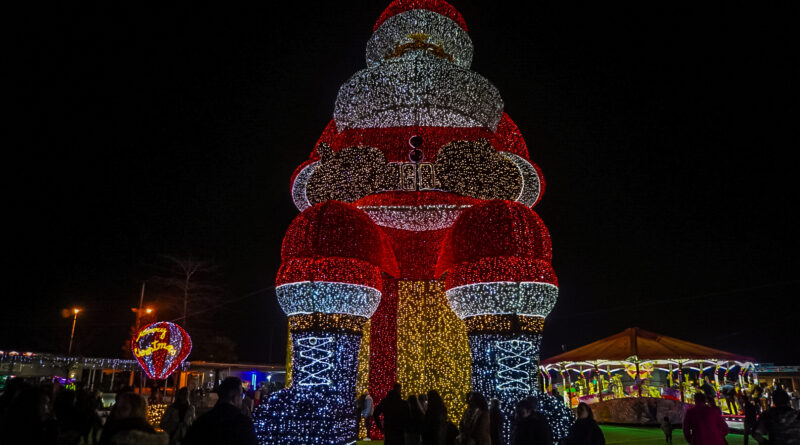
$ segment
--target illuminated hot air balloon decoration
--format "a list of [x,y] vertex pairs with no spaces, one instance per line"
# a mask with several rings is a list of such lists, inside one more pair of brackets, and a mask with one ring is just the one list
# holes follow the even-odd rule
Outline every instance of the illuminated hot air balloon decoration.
[[134,336],[131,343],[132,353],[148,376],[153,379],[165,379],[175,371],[190,353],[192,344],[188,333],[178,325],[167,321],[163,321],[150,324],[140,329]]

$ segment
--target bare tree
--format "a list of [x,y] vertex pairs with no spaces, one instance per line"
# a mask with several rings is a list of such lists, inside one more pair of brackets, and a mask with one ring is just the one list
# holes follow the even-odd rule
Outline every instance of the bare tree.
[[237,344],[233,340],[226,336],[216,335],[205,337],[203,341],[198,344],[196,355],[209,361],[220,362],[225,362],[229,363],[234,362],[239,358],[236,352]]
[[159,271],[158,275],[154,280],[164,288],[164,292],[161,298],[179,317],[180,324],[187,330],[190,317],[193,323],[205,318],[210,314],[209,309],[222,303],[225,298],[224,292],[215,282],[218,268],[214,263],[189,257],[178,257],[165,255],[166,265]]

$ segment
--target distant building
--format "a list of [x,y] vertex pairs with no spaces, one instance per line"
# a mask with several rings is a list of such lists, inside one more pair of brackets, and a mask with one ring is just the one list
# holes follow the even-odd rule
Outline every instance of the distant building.
[[771,385],[774,380],[781,384],[784,388],[790,391],[794,394],[800,393],[800,366],[777,366],[771,363],[755,364],[755,370],[756,378],[758,383],[764,383]]
[[[148,382],[137,361],[131,359],[109,358],[72,357],[53,354],[0,350],[0,392],[4,389],[5,383],[9,378],[20,377],[31,380],[56,380],[65,385],[81,382],[91,389],[95,389],[105,392],[114,392],[122,382],[135,387],[149,387],[153,381]],[[192,389],[201,388],[210,391],[227,376],[236,376],[242,379],[246,390],[259,388],[263,384],[275,383],[281,386],[285,381],[285,365],[279,365],[207,362],[203,361],[183,362],[180,369],[167,379],[167,391],[174,389],[177,383],[178,387],[187,386]]]

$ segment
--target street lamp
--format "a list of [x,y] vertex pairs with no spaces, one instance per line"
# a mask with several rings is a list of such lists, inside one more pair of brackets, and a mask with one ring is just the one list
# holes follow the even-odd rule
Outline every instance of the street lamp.
[[138,308],[130,308],[136,315],[135,328],[137,329],[140,327],[142,318],[147,315],[151,315],[154,313],[155,309],[151,307],[147,307],[145,308],[142,307]]
[[73,308],[72,311],[74,315],[73,320],[72,328],[71,332],[69,345],[68,350],[68,356],[71,355],[71,351],[73,342],[74,335],[77,317],[78,313],[82,310],[78,308]]

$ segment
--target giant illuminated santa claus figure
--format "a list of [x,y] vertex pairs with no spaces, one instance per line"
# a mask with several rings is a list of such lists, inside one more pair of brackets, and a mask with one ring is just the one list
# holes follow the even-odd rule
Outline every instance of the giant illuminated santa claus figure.
[[[358,395],[368,391],[377,403],[398,382],[405,397],[436,389],[445,402],[449,419],[457,423],[466,407],[465,394],[472,390],[499,399],[506,415],[522,397],[540,396],[536,379],[543,321],[557,300],[557,278],[551,266],[551,244],[548,230],[532,208],[540,200],[545,185],[539,168],[532,162],[520,131],[504,110],[500,93],[487,79],[469,69],[474,51],[463,17],[450,4],[439,0],[396,0],[381,15],[367,44],[366,68],[356,73],[340,88],[333,115],[310,156],[292,175],[292,198],[301,212],[289,228],[282,247],[282,262],[275,287],[279,303],[289,317],[291,386],[273,396],[256,414],[257,429],[262,443],[291,444],[341,444],[353,441],[357,430],[353,406]],[[555,425],[558,436],[564,425]]]

